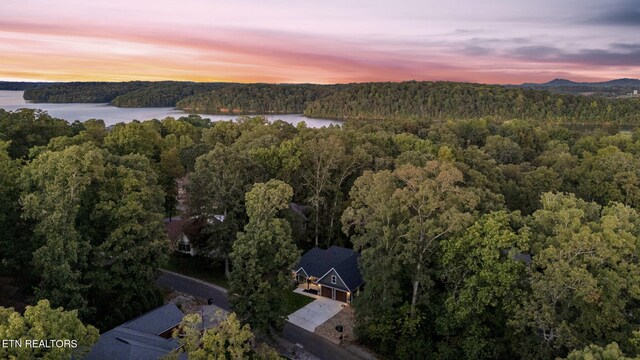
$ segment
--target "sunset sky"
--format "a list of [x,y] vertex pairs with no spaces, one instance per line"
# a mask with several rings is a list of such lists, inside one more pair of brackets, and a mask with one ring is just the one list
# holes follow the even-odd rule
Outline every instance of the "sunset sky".
[[88,81],[161,80],[316,83],[417,80],[443,80],[498,83],[544,82],[559,77],[583,81],[605,80],[623,77],[640,78],[640,0],[448,0],[394,0],[304,1],[186,0],[172,1],[150,0],[0,0],[0,80]]

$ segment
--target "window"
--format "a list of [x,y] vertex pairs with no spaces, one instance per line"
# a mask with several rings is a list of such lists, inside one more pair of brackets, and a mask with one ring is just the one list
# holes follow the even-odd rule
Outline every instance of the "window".
[[336,284],[337,280],[336,276],[334,275],[332,275],[331,278],[331,282],[332,284]]
[[191,252],[191,248],[190,244],[184,243],[183,242],[179,242],[178,245],[178,249],[180,252],[189,253]]

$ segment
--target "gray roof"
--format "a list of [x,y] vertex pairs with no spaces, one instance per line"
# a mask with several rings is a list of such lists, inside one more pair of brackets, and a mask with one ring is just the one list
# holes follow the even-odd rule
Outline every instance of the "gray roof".
[[[531,264],[532,260],[532,256],[531,255],[527,253],[515,252],[512,256],[512,260],[524,263],[526,265],[527,265]],[[511,254],[509,250],[503,249],[505,250],[501,250],[502,254],[506,255]]]
[[101,335],[99,340],[93,348],[87,358],[94,360],[128,359],[155,360],[162,357],[180,346],[176,338],[167,339],[157,336],[176,326],[180,323],[184,315],[174,304],[168,304],[151,311],[113,329]]
[[338,274],[348,288],[353,291],[364,283],[358,265],[358,261],[360,254],[350,249],[336,246],[333,246],[326,250],[318,248],[314,248],[310,250],[302,256],[295,269],[296,271],[302,269],[309,276],[320,278],[333,268]]
[[309,220],[305,214],[306,210],[307,212],[308,207],[303,205],[301,205],[294,203],[290,203],[290,209],[301,218],[305,221]]
[[358,260],[361,254],[354,253],[354,257],[353,255],[340,264],[335,267],[336,272],[340,275],[340,277],[348,288],[353,291],[363,284],[364,282],[358,267]]

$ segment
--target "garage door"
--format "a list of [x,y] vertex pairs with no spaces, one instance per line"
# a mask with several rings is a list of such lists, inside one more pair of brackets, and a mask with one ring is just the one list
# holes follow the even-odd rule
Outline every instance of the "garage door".
[[333,288],[323,286],[321,289],[321,295],[325,297],[332,298],[333,298],[332,293]]
[[343,302],[347,302],[347,296],[346,292],[338,290],[335,290],[335,300],[341,301]]

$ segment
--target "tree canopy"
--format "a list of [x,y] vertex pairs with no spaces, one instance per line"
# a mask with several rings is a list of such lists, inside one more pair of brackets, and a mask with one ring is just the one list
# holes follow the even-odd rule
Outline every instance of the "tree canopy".
[[290,269],[300,254],[292,240],[290,227],[288,221],[276,217],[278,211],[287,208],[293,194],[292,188],[284,182],[277,180],[271,180],[266,183],[258,183],[247,193],[245,202],[249,221],[243,232],[239,233],[234,243],[231,258],[234,266],[230,280],[230,297],[235,311],[243,322],[247,322],[256,330],[262,332],[270,332],[273,328],[280,329],[286,320],[285,291],[293,291]]
[[[23,315],[10,308],[0,307],[0,339],[5,340],[20,341],[23,346],[0,346],[0,357],[6,359],[26,360],[33,359],[55,360],[68,359],[73,356],[81,358],[87,354],[91,347],[99,338],[98,330],[90,325],[85,325],[79,320],[77,311],[66,311],[61,308],[52,308],[47,300],[41,300],[34,306],[28,306]],[[34,341],[37,340],[59,340],[63,343],[53,346],[27,346],[26,341]],[[65,346],[64,340],[68,341]]]

